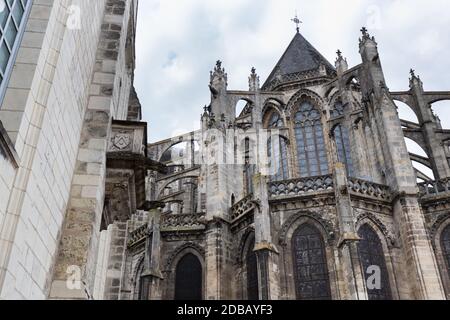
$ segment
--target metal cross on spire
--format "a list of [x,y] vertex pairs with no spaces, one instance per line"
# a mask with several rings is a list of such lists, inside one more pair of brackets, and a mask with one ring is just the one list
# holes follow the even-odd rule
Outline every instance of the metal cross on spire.
[[299,25],[302,24],[302,21],[299,20],[297,12],[296,11],[295,18],[291,19],[291,21],[292,21],[296,24],[296,28],[298,34],[299,32]]

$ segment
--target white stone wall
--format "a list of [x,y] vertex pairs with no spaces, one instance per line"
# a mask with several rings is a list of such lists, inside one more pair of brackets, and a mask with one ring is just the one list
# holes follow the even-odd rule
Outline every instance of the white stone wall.
[[15,175],[16,169],[11,162],[0,154],[0,221],[2,221],[5,215],[9,198],[11,191]]
[[[5,234],[2,227],[2,240],[9,239],[13,244],[10,248],[0,298],[7,299],[43,299],[47,296],[61,229],[65,215],[78,149],[79,142],[94,64],[105,0],[76,0],[72,1],[60,0],[51,1],[35,0],[25,36],[11,79],[11,85],[30,80],[29,70],[20,68],[20,64],[34,63],[34,75],[29,83],[23,83],[21,91],[25,96],[20,98],[26,103],[17,136],[16,147],[20,160],[20,166],[9,201],[11,217],[2,221],[3,226],[7,224],[16,231]],[[68,13],[76,14],[70,18],[80,19],[80,28],[68,29],[66,23]],[[5,175],[1,169],[0,176]]]

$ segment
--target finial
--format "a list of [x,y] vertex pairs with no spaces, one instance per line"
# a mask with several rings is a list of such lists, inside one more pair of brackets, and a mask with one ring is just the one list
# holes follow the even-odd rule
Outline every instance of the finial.
[[410,74],[413,79],[416,75],[415,74],[415,70],[411,68],[410,70]]
[[342,58],[342,52],[338,49],[336,53],[337,53],[338,57],[338,58]]
[[368,36],[368,31],[366,27],[361,27],[363,28],[359,31],[361,31],[363,36],[366,37]]
[[297,13],[296,11],[295,17],[292,19],[290,20],[293,21],[296,25],[296,30],[298,34],[299,32],[299,25],[303,22],[301,21],[300,21],[298,17]]
[[256,68],[254,67],[252,67],[251,71],[252,75],[255,75],[256,73]]
[[222,61],[220,60],[219,59],[216,63],[216,65],[217,69],[221,69],[222,65]]

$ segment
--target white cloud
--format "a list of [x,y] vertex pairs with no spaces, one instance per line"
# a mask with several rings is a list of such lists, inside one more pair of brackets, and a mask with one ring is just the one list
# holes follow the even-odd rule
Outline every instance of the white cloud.
[[[154,141],[170,137],[175,133],[184,133],[198,128],[203,106],[209,103],[210,95],[208,90],[209,72],[217,59],[222,59],[229,76],[229,87],[236,89],[246,89],[248,85],[247,79],[251,67],[255,66],[263,82],[286,48],[295,33],[295,26],[290,20],[298,9],[302,33],[330,62],[334,62],[336,49],[341,49],[351,65],[359,64],[358,41],[360,26],[367,25],[378,41],[382,61],[389,88],[393,90],[408,90],[408,71],[413,66],[421,76],[427,90],[450,90],[450,75],[442,70],[450,70],[448,31],[450,16],[448,9],[448,0],[349,0],[343,1],[323,0],[309,1],[287,0],[232,0],[222,1],[200,0],[140,0],[137,42],[137,56],[136,87],[143,106],[145,120],[149,122],[149,140]],[[450,113],[445,108],[440,108],[440,116],[444,124]]]

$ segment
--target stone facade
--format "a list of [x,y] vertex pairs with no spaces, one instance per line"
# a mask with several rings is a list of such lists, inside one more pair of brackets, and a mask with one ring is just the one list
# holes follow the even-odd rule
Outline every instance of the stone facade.
[[[361,64],[350,68],[340,51],[334,67],[298,32],[263,86],[254,68],[250,73],[248,90],[228,90],[228,76],[219,60],[210,75],[211,102],[201,114],[201,130],[148,145],[146,123],[141,121],[142,111],[134,83],[137,0],[33,0],[28,8],[8,79],[1,83],[0,130],[0,299],[104,299],[115,300],[204,299],[444,299],[449,297],[450,237],[449,130],[444,130],[429,106],[436,101],[450,99],[450,92],[425,92],[420,78],[412,71],[409,91],[391,93],[386,85],[375,39],[364,28],[360,42]],[[407,103],[417,115],[420,123],[400,120],[395,104],[396,100]],[[428,158],[408,153],[404,138],[411,138],[424,148]],[[433,169],[435,180],[414,168],[411,159]],[[243,111],[236,115],[236,105],[241,99],[247,103]]]
[[[334,67],[298,32],[262,88],[254,68],[250,74],[248,91],[228,90],[227,76],[220,60],[211,74],[211,102],[201,117],[202,130],[148,145],[149,157],[166,165],[167,173],[151,173],[147,181],[148,219],[136,224],[136,217],[129,221],[127,247],[123,261],[125,265],[119,299],[173,299],[181,297],[196,297],[199,289],[203,299],[329,299],[344,300],[389,299],[444,299],[449,297],[448,233],[450,221],[448,202],[450,198],[448,181],[449,149],[446,143],[449,131],[443,129],[430,107],[433,102],[450,98],[450,92],[424,92],[420,78],[411,72],[409,92],[390,92],[386,85],[375,39],[364,28],[360,42],[361,64],[350,69],[340,51]],[[415,124],[399,119],[395,100],[406,102],[418,115],[421,123]],[[404,137],[409,137],[421,144],[429,155],[427,159],[408,153]],[[431,181],[413,167],[411,159],[426,164],[435,172],[436,181]],[[370,284],[373,266],[379,269],[380,286],[373,288]],[[236,115],[236,106],[239,99],[248,102],[242,113]],[[184,272],[190,272],[192,279],[183,279]],[[201,275],[201,281],[195,282],[194,274]]]

